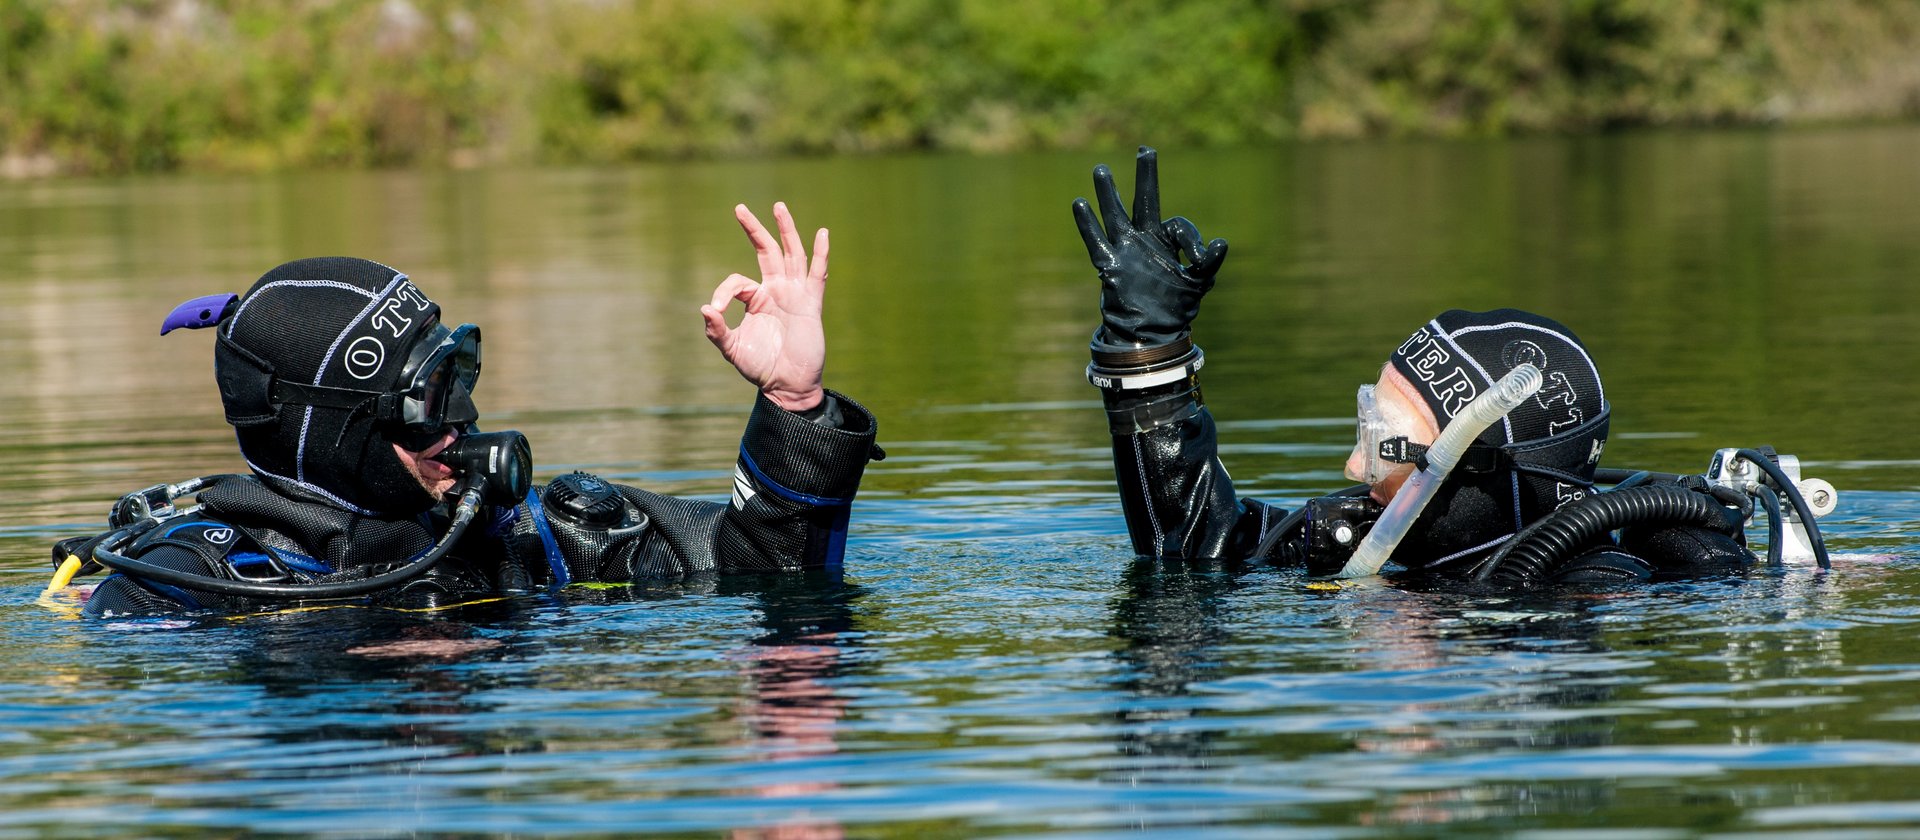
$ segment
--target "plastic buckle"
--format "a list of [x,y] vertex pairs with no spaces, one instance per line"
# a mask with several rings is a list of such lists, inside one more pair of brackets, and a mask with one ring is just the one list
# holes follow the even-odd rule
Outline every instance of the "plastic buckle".
[[1412,442],[1403,436],[1384,440],[1378,445],[1378,455],[1380,459],[1392,463],[1421,463],[1430,447]]

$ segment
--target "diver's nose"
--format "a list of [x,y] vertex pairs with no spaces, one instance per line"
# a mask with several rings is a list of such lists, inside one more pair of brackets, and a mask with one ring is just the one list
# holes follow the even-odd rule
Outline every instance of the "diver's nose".
[[1345,465],[1345,476],[1350,480],[1361,483],[1366,483],[1365,462],[1365,457],[1357,441]]

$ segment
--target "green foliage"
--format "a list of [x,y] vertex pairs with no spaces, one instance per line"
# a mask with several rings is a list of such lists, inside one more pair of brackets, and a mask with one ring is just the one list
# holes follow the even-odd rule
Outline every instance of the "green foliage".
[[1519,130],[1575,130],[1635,125],[1758,119],[1770,76],[1758,0],[1566,0],[1381,0],[1355,15],[1314,55],[1309,92],[1303,103],[1304,128],[1311,133],[1495,134]]
[[730,0],[0,0],[0,170],[107,172],[178,169],[594,161],[685,155],[952,148],[984,151],[1136,142],[1229,144],[1292,136],[1395,134],[1481,135],[1687,123],[1906,117],[1920,109],[1920,72],[1908,56],[1920,30],[1920,5],[1900,0],[1191,0],[1034,0]]

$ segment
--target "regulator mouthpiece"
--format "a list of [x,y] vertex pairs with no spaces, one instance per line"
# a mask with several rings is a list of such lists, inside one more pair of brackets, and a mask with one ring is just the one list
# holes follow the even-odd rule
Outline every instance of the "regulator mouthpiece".
[[1426,453],[1426,466],[1416,472],[1401,488],[1336,577],[1355,578],[1377,574],[1468,448],[1489,427],[1539,390],[1545,380],[1541,371],[1531,363],[1521,363],[1504,376],[1490,389],[1474,399],[1458,413]]
[[527,437],[516,431],[463,435],[434,458],[465,475],[469,487],[477,482],[484,486],[485,501],[495,504],[516,504],[525,499],[531,488],[531,451]]

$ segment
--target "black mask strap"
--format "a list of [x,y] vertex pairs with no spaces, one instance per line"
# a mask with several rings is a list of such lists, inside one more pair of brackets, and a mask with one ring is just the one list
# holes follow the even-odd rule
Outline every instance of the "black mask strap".
[[1597,416],[1577,426],[1543,439],[1507,445],[1501,448],[1515,469],[1563,478],[1571,478],[1581,484],[1590,484],[1610,427],[1610,407],[1604,407]]
[[389,406],[397,399],[395,395],[372,391],[295,383],[276,379],[270,386],[269,397],[275,405],[288,403],[319,407],[350,409],[356,415],[361,412],[371,410],[376,417],[387,417]]
[[226,364],[217,365],[217,378],[225,409],[225,419],[233,426],[242,428],[275,423],[278,418],[278,404],[269,396],[275,373],[273,365],[230,339],[224,331],[217,330],[217,353],[226,354]]
[[[1475,441],[1463,454],[1454,469],[1480,475],[1511,469],[1589,486],[1610,424],[1610,408],[1605,408],[1596,418],[1544,439],[1500,446]],[[1378,455],[1382,460],[1395,463],[1414,463],[1421,469],[1426,469],[1427,446],[1410,442],[1406,437],[1397,437],[1381,442]],[[1582,465],[1571,471],[1557,465],[1571,463]]]

